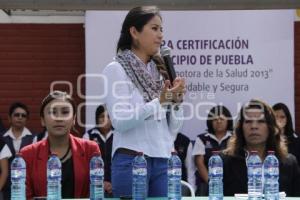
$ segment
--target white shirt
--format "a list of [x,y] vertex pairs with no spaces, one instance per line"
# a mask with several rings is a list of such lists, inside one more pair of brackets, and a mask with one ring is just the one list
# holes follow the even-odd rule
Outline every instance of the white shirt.
[[9,158],[13,155],[12,154],[8,146],[8,145],[5,144],[0,153],[0,159]]
[[[25,126],[20,137],[16,138],[12,132],[12,128],[11,128],[3,135],[4,137],[8,136],[12,138],[14,148],[16,153],[18,153],[19,152],[22,140],[22,138],[26,136],[27,135],[32,135],[32,134]],[[37,141],[37,137],[34,137],[33,142],[31,143],[35,143]]]
[[[202,141],[198,136],[195,141],[195,143],[192,154],[193,156],[200,155],[205,155],[205,148],[206,148]],[[226,139],[230,137],[231,137],[232,134],[228,131],[227,131],[225,135],[220,139],[222,140],[218,140],[215,135],[210,133],[206,133],[206,135],[207,135],[212,139],[218,142],[219,145]]]
[[183,123],[183,110],[180,105],[177,111],[172,109],[168,127],[166,116],[166,110],[161,106],[158,98],[152,100],[152,101],[145,103],[143,98],[139,91],[127,75],[123,68],[119,63],[114,61],[107,66],[102,73],[107,77],[107,86],[104,90],[108,93],[105,98],[105,102],[114,130],[114,136],[112,154],[120,147],[142,152],[151,157],[155,157],[170,158],[173,144],[177,134]]

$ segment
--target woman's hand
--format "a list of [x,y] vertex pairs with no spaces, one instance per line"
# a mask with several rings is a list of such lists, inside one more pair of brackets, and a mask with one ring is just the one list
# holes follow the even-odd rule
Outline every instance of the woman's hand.
[[160,96],[160,102],[161,104],[172,103],[170,102],[176,103],[180,103],[183,101],[183,97],[186,91],[185,86],[185,80],[182,78],[178,78],[178,77],[173,81],[173,85],[172,88],[169,80],[166,80]]
[[104,181],[104,189],[107,193],[111,194],[112,192],[112,186],[110,182],[106,181]]
[[177,77],[173,82],[173,88],[171,89],[173,94],[172,102],[177,103],[181,103],[183,100],[184,95],[186,92],[185,80],[182,78]]
[[167,80],[164,82],[164,86],[162,90],[160,95],[160,99],[159,99],[161,104],[166,104],[172,102],[172,92],[171,94],[169,87],[170,89],[171,84],[169,80]]

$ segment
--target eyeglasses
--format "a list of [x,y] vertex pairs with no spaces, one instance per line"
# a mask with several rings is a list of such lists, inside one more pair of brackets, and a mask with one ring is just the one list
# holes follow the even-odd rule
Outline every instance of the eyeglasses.
[[27,118],[27,114],[23,113],[14,113],[13,116],[16,117]]

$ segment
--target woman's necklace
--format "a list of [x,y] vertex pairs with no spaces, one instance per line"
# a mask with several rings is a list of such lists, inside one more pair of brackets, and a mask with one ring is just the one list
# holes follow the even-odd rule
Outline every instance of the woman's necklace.
[[70,144],[67,150],[67,151],[61,159],[60,157],[60,161],[62,161],[67,157],[69,153],[71,148],[70,149]]

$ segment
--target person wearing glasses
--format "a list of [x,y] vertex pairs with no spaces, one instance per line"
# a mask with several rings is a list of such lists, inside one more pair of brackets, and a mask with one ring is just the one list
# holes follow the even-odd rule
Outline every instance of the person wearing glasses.
[[19,102],[15,102],[10,106],[9,111],[9,118],[10,126],[9,130],[4,133],[3,138],[13,155],[12,158],[16,155],[15,154],[19,152],[21,148],[34,142],[36,142],[36,138],[34,134],[33,135],[27,127],[26,129],[27,118],[28,120],[29,115],[29,111],[27,106],[23,103]]
[[[23,103],[19,102],[12,103],[9,109],[9,117],[8,117],[10,124],[10,128],[4,133],[2,137],[3,140],[7,145],[12,155],[8,160],[9,166],[12,161],[17,153],[24,147],[33,143],[36,142],[36,137],[30,131],[26,126],[27,120],[29,116],[29,111],[27,106]],[[4,198],[6,199],[10,199],[10,172],[8,178],[8,179],[4,188]]]

